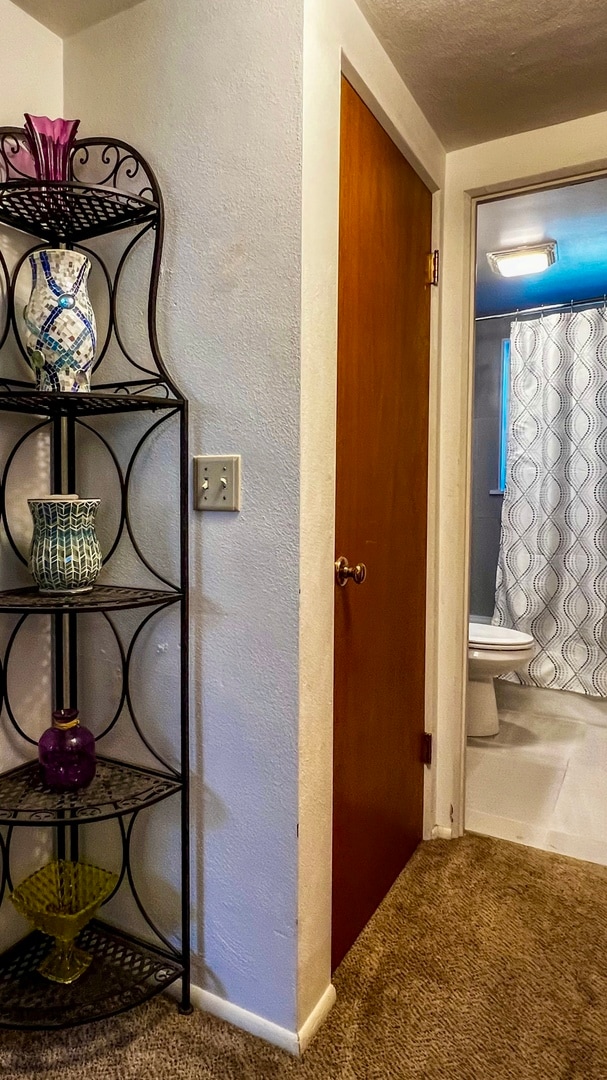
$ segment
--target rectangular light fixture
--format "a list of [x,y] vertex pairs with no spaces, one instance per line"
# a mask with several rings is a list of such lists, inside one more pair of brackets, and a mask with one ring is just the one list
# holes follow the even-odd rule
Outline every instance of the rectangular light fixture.
[[542,273],[557,261],[557,241],[547,241],[540,244],[487,253],[488,262],[493,272],[504,277],[514,277]]

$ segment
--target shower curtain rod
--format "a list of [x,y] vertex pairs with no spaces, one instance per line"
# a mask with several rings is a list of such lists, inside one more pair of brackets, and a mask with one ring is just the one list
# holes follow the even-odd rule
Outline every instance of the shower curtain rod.
[[546,311],[553,310],[573,309],[573,307],[603,304],[607,309],[607,293],[600,296],[586,299],[567,301],[559,303],[523,309],[483,316],[475,317],[474,322],[491,320],[501,318],[513,317],[526,314],[537,313],[542,313]]

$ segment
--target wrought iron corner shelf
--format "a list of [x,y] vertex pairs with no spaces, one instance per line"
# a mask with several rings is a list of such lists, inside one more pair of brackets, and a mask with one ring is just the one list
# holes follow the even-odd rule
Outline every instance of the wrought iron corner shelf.
[[[94,854],[94,823],[114,819],[123,861],[117,889],[128,888],[144,923],[144,938],[150,933],[160,948],[94,920],[82,932],[79,941],[95,958],[88,971],[70,987],[47,982],[36,972],[51,940],[34,932],[0,956],[0,1028],[63,1028],[108,1017],[139,1004],[181,979],[180,1012],[190,1013],[189,698],[188,687],[188,459],[187,402],[166,369],[157,338],[156,311],[164,231],[163,197],[152,169],[135,148],[115,138],[89,137],[74,143],[68,182],[39,181],[28,174],[33,163],[23,128],[0,128],[0,226],[32,237],[29,247],[16,256],[14,243],[0,250],[0,314],[0,358],[21,353],[28,382],[0,369],[0,413],[18,413],[30,418],[5,429],[15,433],[0,475],[0,522],[17,562],[27,562],[11,531],[8,491],[13,462],[31,437],[44,431],[42,446],[48,447],[50,492],[79,491],[79,457],[85,447],[95,445],[114,463],[120,490],[119,521],[114,539],[104,557],[106,567],[124,539],[160,588],[97,585],[90,592],[71,596],[44,595],[33,588],[16,588],[0,592],[0,615],[15,616],[0,662],[0,710],[6,710],[8,725],[32,753],[35,742],[19,724],[18,709],[9,697],[9,669],[15,641],[31,615],[47,615],[52,641],[52,688],[55,707],[78,706],[80,649],[90,628],[78,615],[99,613],[112,630],[122,668],[121,688],[97,742],[110,732],[117,738],[123,714],[129,718],[156,769],[99,756],[97,776],[90,787],[72,796],[59,796],[42,788],[36,761],[0,775],[0,904],[12,886],[10,852],[24,826],[53,827],[57,858],[78,860],[80,826],[91,826],[86,853]],[[33,385],[19,307],[19,277],[30,254],[49,244],[76,248],[88,256],[107,292],[107,324],[98,341],[91,393],[41,393]],[[166,569],[152,566],[138,542],[129,509],[129,493],[134,481],[134,464],[152,433],[167,430],[178,441],[179,475],[172,514],[179,523],[179,573],[169,580]],[[131,857],[134,827],[140,813],[174,795],[180,801],[181,945],[178,950],[153,921],[138,892]],[[160,613],[173,606],[179,611],[179,666],[173,720],[180,765],[175,769],[156,751],[138,715],[131,680],[131,662],[142,631]],[[134,356],[126,346],[119,292],[130,252],[147,235],[151,255],[142,349]],[[127,438],[114,450],[111,439],[126,435],[117,422],[114,429],[92,417],[135,415],[148,413],[134,425],[134,449]],[[125,375],[121,382],[100,381],[100,367],[112,369],[108,378]],[[87,243],[113,233],[112,245]],[[125,613],[142,608],[139,620]]]
[[14,179],[0,184],[0,222],[51,244],[76,245],[92,238],[148,222],[152,223],[158,218],[160,209],[158,202],[118,189],[73,182],[53,182],[30,179]]

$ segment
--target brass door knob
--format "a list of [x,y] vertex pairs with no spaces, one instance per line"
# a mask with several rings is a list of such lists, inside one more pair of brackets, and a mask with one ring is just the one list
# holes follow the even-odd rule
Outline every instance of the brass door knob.
[[346,558],[342,556],[335,562],[336,583],[343,588],[351,578],[358,586],[365,581],[367,574],[367,570],[364,563],[360,563],[353,567],[349,566]]

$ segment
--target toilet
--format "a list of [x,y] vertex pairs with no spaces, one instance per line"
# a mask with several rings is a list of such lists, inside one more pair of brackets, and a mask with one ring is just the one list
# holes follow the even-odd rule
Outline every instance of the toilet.
[[509,628],[470,621],[469,626],[468,655],[467,720],[467,735],[477,737],[497,735],[499,727],[494,678],[523,666],[533,658],[538,648],[532,636]]

